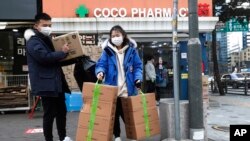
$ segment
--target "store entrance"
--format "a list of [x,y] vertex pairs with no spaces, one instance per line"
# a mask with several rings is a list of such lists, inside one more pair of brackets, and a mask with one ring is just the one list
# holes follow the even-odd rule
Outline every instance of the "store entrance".
[[[156,76],[157,77],[155,82],[156,86],[156,94],[161,98],[172,98],[173,96],[173,73],[172,68],[173,70],[172,59],[172,51],[171,42],[155,41],[151,41],[153,42],[140,42],[138,43],[139,51],[140,56],[143,61],[143,66],[144,82],[146,82],[146,77],[145,66],[149,57],[153,55],[154,60],[154,64],[155,68]],[[143,83],[143,91],[146,92],[148,87],[146,83]]]

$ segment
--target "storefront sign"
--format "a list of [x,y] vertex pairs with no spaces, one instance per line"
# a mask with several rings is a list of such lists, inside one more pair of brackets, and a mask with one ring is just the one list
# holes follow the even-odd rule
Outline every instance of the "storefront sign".
[[[130,12],[128,12],[126,8],[95,8],[94,11],[94,16],[98,18],[101,17],[129,17],[128,13],[132,13],[131,14],[131,17],[172,17],[172,8],[132,8],[131,7]],[[188,16],[188,8],[180,8],[179,11],[179,15],[180,17],[184,17]]]
[[25,74],[27,73],[27,69],[24,69],[23,66],[26,65],[27,65],[26,48],[26,42],[23,36],[23,33],[16,32],[15,31],[13,35],[14,45],[14,61],[13,70],[13,74]]
[[[104,0],[43,0],[43,11],[49,14],[54,18],[64,18],[85,17],[172,17],[172,12],[173,2],[168,0],[109,0],[108,1]],[[212,10],[212,0],[198,0],[198,11],[199,16],[212,16],[213,11]],[[182,17],[188,16],[188,0],[182,0],[178,5],[179,16]]]

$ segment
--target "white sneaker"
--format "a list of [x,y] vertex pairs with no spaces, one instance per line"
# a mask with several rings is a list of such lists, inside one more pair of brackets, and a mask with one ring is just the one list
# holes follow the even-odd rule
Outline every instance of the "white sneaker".
[[115,141],[121,141],[121,139],[122,138],[119,137],[115,138]]
[[66,136],[63,141],[73,141],[70,137]]

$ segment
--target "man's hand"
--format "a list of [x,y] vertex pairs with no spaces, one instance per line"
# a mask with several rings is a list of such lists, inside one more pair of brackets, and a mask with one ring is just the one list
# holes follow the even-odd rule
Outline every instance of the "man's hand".
[[100,81],[102,81],[104,76],[103,72],[99,72],[97,75],[97,79]]
[[67,43],[63,45],[62,50],[64,53],[68,53],[69,51],[69,45]]

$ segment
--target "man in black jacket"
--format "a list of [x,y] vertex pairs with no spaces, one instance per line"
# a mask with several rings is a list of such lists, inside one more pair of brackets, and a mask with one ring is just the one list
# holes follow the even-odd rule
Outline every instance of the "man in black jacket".
[[40,14],[36,15],[34,29],[29,31],[30,35],[25,35],[27,42],[27,59],[32,92],[33,96],[41,96],[44,111],[43,122],[43,127],[45,139],[47,141],[53,141],[53,136],[52,132],[54,118],[56,118],[56,123],[59,137],[60,141],[71,141],[71,139],[66,136],[66,112],[65,97],[64,93],[66,92],[70,93],[69,89],[62,70],[60,64],[60,60],[64,59],[68,55],[69,48],[67,44],[63,46],[61,51],[55,51],[50,37],[51,29],[51,17],[45,13]]

